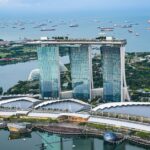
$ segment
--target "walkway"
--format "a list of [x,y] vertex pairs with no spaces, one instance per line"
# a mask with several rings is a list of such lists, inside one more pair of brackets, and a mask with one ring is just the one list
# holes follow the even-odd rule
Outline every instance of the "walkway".
[[150,125],[146,124],[144,124],[136,122],[134,124],[134,122],[119,120],[119,119],[117,120],[109,118],[104,118],[93,116],[91,116],[88,121],[88,122],[93,123],[99,123],[104,124],[111,125],[119,127],[122,127],[129,128],[137,130],[146,131],[150,132]]

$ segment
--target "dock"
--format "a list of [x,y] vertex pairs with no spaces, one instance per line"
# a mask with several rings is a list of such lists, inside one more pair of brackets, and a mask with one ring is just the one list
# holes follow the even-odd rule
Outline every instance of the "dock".
[[79,126],[75,126],[75,125],[71,127],[72,126],[66,125],[68,126],[62,125],[49,125],[47,126],[35,126],[35,128],[39,130],[44,131],[51,133],[57,134],[68,135],[82,135],[97,136],[102,136],[103,134],[104,133],[96,129],[92,129]]
[[135,136],[131,136],[127,138],[130,142],[135,143],[139,145],[144,145],[142,146],[149,147],[150,149],[150,141],[149,140],[145,140]]

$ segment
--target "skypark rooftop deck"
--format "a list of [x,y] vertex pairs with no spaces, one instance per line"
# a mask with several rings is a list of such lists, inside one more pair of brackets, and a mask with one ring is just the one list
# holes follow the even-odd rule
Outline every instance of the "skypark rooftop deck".
[[66,40],[60,39],[58,40],[40,40],[26,41],[25,44],[30,45],[34,44],[37,45],[45,44],[52,45],[72,45],[76,44],[95,45],[126,45],[127,43],[127,41],[125,40],[120,40],[114,39],[110,40],[106,40],[90,39],[70,39]]

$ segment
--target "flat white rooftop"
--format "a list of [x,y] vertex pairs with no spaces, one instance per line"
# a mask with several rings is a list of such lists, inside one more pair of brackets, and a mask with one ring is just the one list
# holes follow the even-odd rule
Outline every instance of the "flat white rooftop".
[[115,39],[111,40],[102,40],[90,39],[92,40],[88,39],[69,39],[67,40],[34,40],[25,42],[24,44],[35,45],[33,44],[38,45],[42,44],[55,45],[69,45],[80,44],[87,45],[85,44],[90,45],[126,45],[127,43],[127,41],[125,40],[119,40]]

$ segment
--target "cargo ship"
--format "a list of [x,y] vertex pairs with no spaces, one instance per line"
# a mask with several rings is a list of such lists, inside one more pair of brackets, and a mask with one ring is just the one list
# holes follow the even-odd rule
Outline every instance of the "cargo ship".
[[42,29],[39,31],[55,31],[57,29],[52,28],[50,29]]
[[113,31],[115,29],[112,27],[99,27],[101,31]]
[[29,127],[30,125],[27,123],[8,123],[7,126],[10,132],[17,132],[22,133],[26,133],[31,131]]

